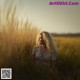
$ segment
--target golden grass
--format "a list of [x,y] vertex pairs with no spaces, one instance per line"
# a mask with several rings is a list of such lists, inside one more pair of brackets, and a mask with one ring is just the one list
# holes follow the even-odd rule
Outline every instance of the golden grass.
[[80,37],[56,37],[54,38],[56,43],[57,43],[58,49],[57,64],[57,68],[60,74],[59,73],[59,78],[65,80],[76,80],[80,79],[79,75],[80,77]]
[[25,60],[27,56],[27,54],[30,54],[31,52],[31,50],[34,44],[35,44],[35,40],[36,36],[39,31],[39,29],[38,29],[27,20],[25,22],[22,20],[21,22],[18,18],[16,12],[17,11],[16,7],[9,6],[11,7],[6,8],[8,9],[0,10],[1,11],[0,14],[0,66],[2,62],[3,63],[6,64],[10,59],[11,61],[11,57],[13,61],[17,59],[18,57],[20,62],[21,61],[25,63],[26,60]]
[[55,40],[57,44],[59,51],[60,52],[68,54],[73,54],[71,55],[75,54],[80,55],[79,53],[80,51],[79,47],[80,49],[80,37],[55,37]]

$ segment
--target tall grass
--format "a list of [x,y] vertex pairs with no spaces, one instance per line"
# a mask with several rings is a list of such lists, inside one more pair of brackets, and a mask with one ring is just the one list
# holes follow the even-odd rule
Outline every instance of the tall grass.
[[[24,23],[23,19],[21,22],[19,19],[17,14],[17,10],[16,6],[10,6],[6,8],[5,6],[3,10],[2,8],[0,11],[0,66],[4,65],[4,64],[6,65],[7,63],[7,65],[12,63],[13,64],[17,64],[17,62],[19,63],[26,64],[27,61],[30,61],[28,60],[26,60],[31,53],[32,48],[35,43],[35,38],[37,34],[39,31],[39,29],[38,29],[28,21],[28,18]],[[13,62],[10,62],[11,61]]]
[[58,52],[57,61],[57,68],[60,74],[60,78],[66,80],[79,80],[80,78],[80,37],[55,37],[55,40],[57,44],[59,53]]

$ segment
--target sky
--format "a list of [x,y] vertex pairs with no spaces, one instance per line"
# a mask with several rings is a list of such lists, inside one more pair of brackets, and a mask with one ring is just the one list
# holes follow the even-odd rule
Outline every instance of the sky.
[[[80,0],[19,0],[15,0],[15,4],[16,2],[18,6],[19,4],[18,8],[20,16],[24,16],[26,14],[29,20],[39,28],[43,31],[53,32],[58,33],[79,33],[80,31],[80,5],[76,5],[68,6],[70,5],[65,6],[55,5],[56,6],[52,5],[53,6],[49,5],[49,2],[52,1],[77,1],[79,2]],[[0,0],[0,5],[3,5],[4,1],[5,0]],[[8,0],[10,1],[12,0]]]

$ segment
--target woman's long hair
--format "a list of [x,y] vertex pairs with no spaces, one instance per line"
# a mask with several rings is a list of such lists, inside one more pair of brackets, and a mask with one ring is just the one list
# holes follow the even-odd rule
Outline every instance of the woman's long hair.
[[43,36],[43,40],[45,41],[46,45],[46,46],[48,50],[48,51],[52,52],[51,51],[57,52],[57,48],[52,35],[49,33],[45,31],[41,32],[37,35],[36,40],[36,45],[39,46],[40,45],[39,42],[39,38],[41,33]]

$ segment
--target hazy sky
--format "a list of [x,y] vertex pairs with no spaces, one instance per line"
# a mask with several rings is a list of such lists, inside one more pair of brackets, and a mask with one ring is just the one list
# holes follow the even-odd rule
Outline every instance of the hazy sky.
[[[20,11],[19,13],[23,16],[24,16],[24,12],[26,11],[26,15],[27,15],[29,20],[34,24],[38,26],[41,30],[43,30],[51,32],[66,33],[71,32],[73,33],[80,32],[80,5],[74,6],[68,6],[70,5],[65,6],[61,6],[57,5],[53,6],[48,5],[49,2],[52,1],[80,1],[80,0],[19,0],[20,1],[16,0],[17,2],[18,4],[19,3],[19,11]],[[4,0],[0,0],[0,5],[1,5]]]

